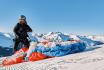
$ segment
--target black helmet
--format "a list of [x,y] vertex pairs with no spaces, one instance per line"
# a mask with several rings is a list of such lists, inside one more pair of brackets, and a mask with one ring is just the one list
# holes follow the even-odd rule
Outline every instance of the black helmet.
[[22,16],[21,14],[20,19],[26,20],[26,18],[23,14]]

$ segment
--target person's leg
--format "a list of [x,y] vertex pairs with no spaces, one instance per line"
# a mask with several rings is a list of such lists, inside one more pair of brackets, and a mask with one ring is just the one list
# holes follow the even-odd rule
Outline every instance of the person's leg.
[[25,45],[23,46],[29,48],[30,44],[31,43],[27,40],[29,39],[24,39],[22,43]]
[[25,59],[25,61],[30,61],[28,59],[29,57],[32,53],[32,51],[33,53],[37,45],[37,42],[30,42],[29,50],[27,52]]
[[38,43],[36,42],[30,42],[29,50],[27,52],[27,56],[25,57],[29,57],[32,53],[32,51],[33,53]]
[[18,50],[18,46],[20,42],[19,40],[15,39],[14,43],[14,47],[13,52],[16,52]]

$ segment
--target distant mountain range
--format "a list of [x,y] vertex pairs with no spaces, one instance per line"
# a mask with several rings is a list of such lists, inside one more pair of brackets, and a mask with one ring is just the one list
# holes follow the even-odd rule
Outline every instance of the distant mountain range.
[[[11,55],[13,48],[13,41],[14,35],[10,33],[4,33],[0,32],[0,56],[6,56]],[[85,36],[79,35],[67,35],[71,38],[76,39],[80,39],[80,40],[85,42],[87,46],[91,46],[100,44],[104,43],[104,36],[89,36],[85,35],[87,36],[83,35]],[[30,33],[29,36],[30,37],[32,38],[30,39],[34,38],[39,38],[37,37],[41,38],[45,35],[47,36],[51,33],[44,34],[40,34]],[[35,37],[35,36],[36,36],[36,37]]]

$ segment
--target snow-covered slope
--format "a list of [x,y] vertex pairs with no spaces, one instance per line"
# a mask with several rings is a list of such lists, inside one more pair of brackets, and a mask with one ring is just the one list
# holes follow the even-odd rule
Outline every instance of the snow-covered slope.
[[[80,40],[85,42],[87,46],[92,46],[92,45],[95,45],[96,42],[95,41],[100,41],[100,42],[104,42],[104,36],[81,36],[81,35],[69,35],[70,40],[71,38],[76,40]],[[13,34],[10,34],[10,33],[2,33],[2,32],[0,32],[0,45],[1,47],[9,47],[13,45],[13,40],[12,40],[14,37]],[[31,40],[33,40],[34,39],[36,42],[37,40],[42,40],[41,38],[42,38],[45,36],[48,38],[48,36],[50,36],[50,35],[53,36],[50,34],[50,32],[46,34],[41,34],[39,35],[39,34],[31,33],[29,35]],[[55,34],[55,35],[58,35],[58,34]],[[61,32],[59,32],[61,34]],[[48,35],[48,36],[45,35]],[[42,35],[40,36],[40,35]],[[64,34],[63,34],[64,35]],[[54,36],[55,37],[55,36]],[[50,37],[49,37],[50,38]],[[64,38],[65,39],[65,38]],[[67,39],[67,38],[66,38]]]
[[12,46],[13,45],[12,36],[11,34],[7,33],[1,33],[0,31],[0,46],[3,47],[8,47],[8,48]]
[[104,42],[104,35],[100,36],[93,36],[92,40],[100,41]]
[[12,50],[13,47],[13,43],[12,39],[13,35],[9,33],[1,33],[0,31],[0,57],[6,56],[10,56],[12,53],[13,48]]
[[1,67],[0,70],[104,70],[104,65],[103,67],[104,63],[104,45],[100,45],[98,46],[94,46],[91,48],[89,48],[93,50],[88,50],[84,52],[74,54],[61,57],[57,57],[43,60],[34,62],[28,62],[17,64],[10,66],[5,67]]
[[[88,36],[72,35],[74,36],[70,35],[69,36],[69,37],[74,39],[84,41],[86,43],[87,47],[87,50],[86,48],[85,52],[78,53],[74,54],[66,55],[68,56],[58,57],[52,58],[39,61],[31,62],[26,62],[13,65],[4,67],[0,67],[0,70],[104,70],[104,45],[97,45],[95,46],[96,43],[95,42],[99,43],[100,42],[104,42],[104,36]],[[5,33],[0,33],[0,46],[5,47],[11,47],[9,46],[13,45],[12,36],[11,34]],[[33,39],[36,35],[34,34],[35,35],[30,34]],[[4,58],[2,58],[4,57],[0,58],[0,64]],[[43,37],[41,36],[39,36],[39,37]],[[38,38],[38,34],[37,36]]]

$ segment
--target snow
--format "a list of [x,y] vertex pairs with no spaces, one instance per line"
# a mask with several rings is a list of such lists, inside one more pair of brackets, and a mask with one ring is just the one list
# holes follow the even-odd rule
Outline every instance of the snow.
[[4,36],[10,38],[12,37],[8,34],[6,33],[5,33]]
[[104,42],[104,36],[94,36],[92,40],[100,41]]
[[104,45],[101,45],[97,46],[94,47],[100,47],[95,49],[91,48],[94,50],[90,50],[83,52],[74,54],[61,57],[57,57],[43,60],[34,62],[26,62],[22,63],[9,66],[3,67],[0,68],[2,70],[25,70],[23,69],[28,70],[104,70],[104,65],[103,67],[104,63],[104,53],[103,55],[104,51]]
[[[38,41],[36,40],[40,41],[44,40],[44,37],[48,39],[49,37],[50,40],[54,40],[52,39],[57,40],[58,38],[58,41],[61,41],[61,39],[69,40],[68,39],[80,40],[85,42],[87,46],[91,46],[96,44],[95,43],[94,41],[99,41],[104,42],[104,36],[88,36],[74,35],[69,35],[69,39],[67,35],[63,34],[60,32],[55,32],[57,33],[53,32],[50,32],[46,34],[37,34],[33,32],[34,33],[30,33],[29,35],[31,40]],[[9,46],[13,45],[13,40],[12,39],[14,38],[13,34],[7,33],[1,33],[0,31],[0,46],[5,47],[11,47]],[[60,35],[63,37],[60,38],[59,34]],[[53,34],[52,35],[52,33],[53,33]]]
[[0,33],[0,46],[3,47],[11,47],[13,45],[12,36],[6,33]]
[[[70,37],[71,38],[83,41],[86,43],[87,47],[87,49],[83,52],[72,54],[60,57],[57,57],[43,60],[39,61],[31,62],[26,62],[13,65],[4,67],[2,67],[1,65],[0,70],[104,70],[104,47],[103,43],[102,45],[96,45],[95,41],[99,41],[104,43],[104,36],[89,36],[73,35],[69,35]],[[5,47],[10,47],[13,43],[12,44],[12,39],[11,39],[12,37],[10,35],[2,33],[0,33],[0,46]],[[2,60],[6,57],[2,57],[1,59],[0,57],[0,62],[1,64]],[[35,37],[35,34],[31,35]],[[37,38],[39,38],[38,36]]]

